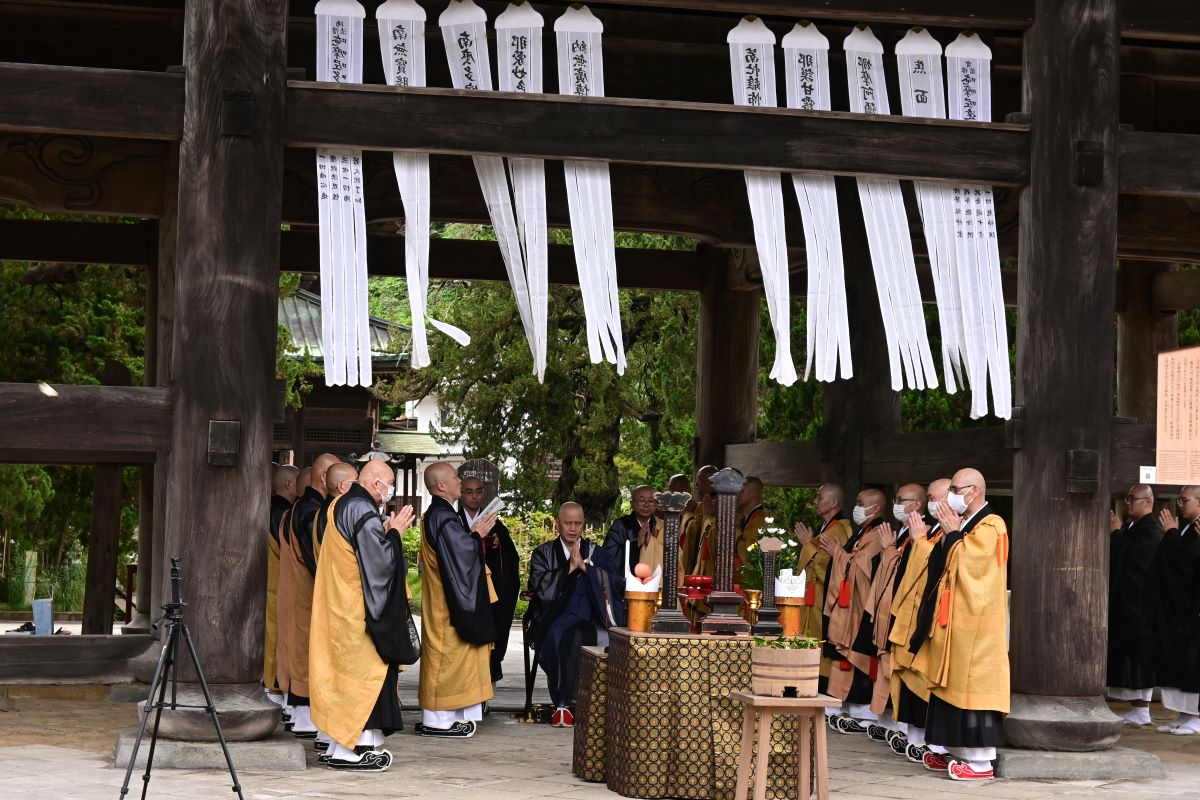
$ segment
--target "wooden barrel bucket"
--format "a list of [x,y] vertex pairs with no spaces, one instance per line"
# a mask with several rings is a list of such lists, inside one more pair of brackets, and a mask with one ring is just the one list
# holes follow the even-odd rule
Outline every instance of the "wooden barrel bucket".
[[804,606],[804,597],[777,597],[774,602],[780,613],[778,620],[782,627],[784,636],[792,637],[803,635],[802,626],[802,610]]
[[630,630],[643,633],[651,631],[652,623],[660,593],[656,591],[648,592],[626,591],[625,595],[627,608],[627,626]]
[[767,647],[752,647],[752,689],[754,694],[777,697],[812,697],[817,696],[821,653],[820,648],[786,650]]

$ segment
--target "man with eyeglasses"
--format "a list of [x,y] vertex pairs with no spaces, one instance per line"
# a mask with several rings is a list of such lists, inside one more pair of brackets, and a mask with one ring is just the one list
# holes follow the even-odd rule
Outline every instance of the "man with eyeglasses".
[[1197,519],[1200,514],[1200,486],[1186,486],[1178,497],[1179,518],[1165,507],[1160,513],[1159,520],[1165,532],[1151,564],[1148,580],[1148,617],[1150,624],[1151,661],[1155,680],[1161,691],[1163,707],[1178,712],[1177,718],[1158,728],[1160,732],[1182,735],[1200,735],[1200,622],[1198,592],[1200,580],[1200,537],[1197,530]]
[[[914,664],[930,681],[930,694],[926,737],[928,744],[946,748],[952,760],[932,751],[924,753],[924,766],[935,771],[945,770],[952,780],[970,782],[992,781],[996,748],[1004,743],[1002,717],[1010,711],[1010,672],[1007,645],[1006,618],[1008,536],[1005,523],[987,504],[985,480],[979,471],[967,467],[955,473],[946,501],[938,505],[936,516],[945,534],[933,558],[945,558],[940,579],[923,599],[918,624],[927,624],[929,633]],[[931,560],[930,569],[938,572]]]
[[1124,522],[1111,511],[1109,606],[1108,618],[1107,696],[1114,700],[1131,702],[1132,709],[1123,719],[1130,725],[1148,725],[1151,721],[1149,707],[1155,681],[1147,653],[1146,581],[1155,552],[1163,538],[1163,531],[1153,513],[1154,495],[1150,486],[1138,483],[1125,494],[1126,518]]

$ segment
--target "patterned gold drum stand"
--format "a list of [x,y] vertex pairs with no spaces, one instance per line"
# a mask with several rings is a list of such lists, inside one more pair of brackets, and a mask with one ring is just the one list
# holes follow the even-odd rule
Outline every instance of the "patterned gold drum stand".
[[[734,800],[743,724],[742,706],[730,698],[731,691],[751,691],[751,637],[638,633],[621,628],[611,630],[606,671],[607,680],[604,779],[611,790],[631,798],[710,798],[714,800]],[[797,786],[798,717],[778,715],[772,718],[764,800],[794,800]],[[577,733],[575,763],[580,764],[595,743],[590,734],[582,745]]]
[[580,684],[578,693],[574,726],[573,774],[585,781],[600,782],[605,781],[605,751],[607,716],[607,656],[601,647],[585,647],[581,656],[580,669]]

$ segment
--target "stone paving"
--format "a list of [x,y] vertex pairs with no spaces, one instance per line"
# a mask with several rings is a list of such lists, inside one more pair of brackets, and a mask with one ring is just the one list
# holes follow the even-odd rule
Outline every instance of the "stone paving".
[[[346,774],[321,767],[311,752],[305,772],[239,772],[246,799],[267,800],[278,798],[374,798],[445,797],[454,800],[616,800],[603,784],[587,784],[570,775],[572,732],[518,722],[499,710],[487,717],[475,739],[458,741],[424,739],[406,731],[389,738],[387,745],[396,759],[390,771],[380,774]],[[138,720],[133,704],[112,702],[102,687],[44,687],[0,687],[0,799],[47,800],[118,798],[124,772],[111,766],[116,731],[135,729]],[[1121,745],[1154,751],[1164,762],[1169,777],[1163,781],[1053,782],[1000,780],[984,785],[959,785],[890,754],[887,749],[860,736],[831,735],[831,796],[840,800],[860,798],[930,798],[989,797],[1013,800],[1066,797],[1095,797],[1110,800],[1200,798],[1200,737],[1174,737],[1147,728],[1128,732]],[[155,769],[148,798],[231,798],[229,775],[222,771]],[[497,704],[517,708],[523,703],[520,633],[515,629]],[[407,708],[415,708],[416,669],[402,675],[401,694]],[[130,797],[141,795],[141,774],[135,770]],[[417,721],[416,712],[406,713],[407,724]],[[1168,715],[1155,706],[1156,721]]]

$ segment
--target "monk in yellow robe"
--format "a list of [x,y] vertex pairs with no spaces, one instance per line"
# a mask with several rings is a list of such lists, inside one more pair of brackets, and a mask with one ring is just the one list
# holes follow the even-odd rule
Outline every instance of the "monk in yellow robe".
[[758,542],[761,537],[761,531],[766,522],[766,513],[762,504],[763,483],[759,478],[750,475],[745,481],[737,497],[737,513],[736,544],[734,570],[735,577],[740,567],[748,562],[750,547]]
[[[935,587],[940,579],[944,560],[935,559],[931,564],[931,556],[941,541],[943,533],[939,522],[929,526],[922,515],[910,515],[907,542],[903,544],[901,559],[890,608],[892,626],[888,635],[891,699],[894,719],[904,727],[906,742],[905,755],[911,762],[922,763],[926,749],[925,729],[928,717],[929,685],[927,677],[914,667],[915,655],[927,636],[918,634],[918,616],[922,600],[931,582]],[[945,501],[952,481],[945,477],[929,484],[927,508],[931,516],[938,504]]]
[[264,657],[262,682],[269,698],[282,706],[285,698],[279,690],[276,674],[277,642],[278,633],[277,620],[277,601],[281,524],[296,499],[296,482],[300,469],[290,465],[283,465],[275,468],[273,476],[273,493],[271,499],[267,542],[268,548],[265,625],[264,630]]
[[874,692],[874,681],[877,674],[877,658],[870,635],[870,625],[865,626],[871,586],[881,553],[894,536],[883,517],[886,497],[877,489],[864,489],[859,495],[852,513],[857,529],[843,547],[827,534],[819,539],[820,545],[831,558],[825,605],[827,639],[824,647],[825,655],[836,662],[828,682],[828,694],[843,701],[842,708],[828,720],[830,727],[841,733],[851,734],[866,733],[869,725],[878,719],[870,706]]
[[285,643],[278,656],[279,663],[286,659],[286,669],[280,670],[286,680],[293,735],[302,739],[316,739],[317,729],[310,717],[308,666],[308,649],[313,589],[316,566],[313,546],[315,521],[325,501],[325,480],[328,469],[340,459],[326,452],[317,458],[312,465],[309,485],[298,499],[290,515],[287,546],[281,549],[281,579],[287,584],[287,592],[282,597],[286,611],[280,609],[279,618],[285,625],[280,640]]
[[[815,532],[802,522],[795,523],[794,534],[802,546],[794,569],[798,573],[803,571],[806,576],[804,604],[801,615],[801,627],[803,635],[823,641],[826,637],[824,610],[826,595],[826,583],[831,558],[820,545],[819,538],[827,534],[843,549],[853,533],[851,523],[843,517],[844,492],[841,486],[830,483],[819,487],[814,503],[814,509],[821,520],[820,528]],[[832,660],[823,653],[820,666],[819,693],[827,694]]]
[[421,557],[424,568],[422,587],[422,632],[423,644],[419,680],[419,699],[422,710],[422,723],[416,728],[419,735],[461,739],[473,736],[483,713],[483,704],[494,696],[490,667],[490,649],[497,635],[490,605],[498,599],[487,572],[481,537],[488,535],[496,521],[495,513],[475,520],[468,530],[453,505],[461,497],[461,480],[452,465],[440,461],[425,468],[424,479],[432,498],[422,526]]
[[[944,531],[942,546],[946,565],[931,597],[934,607],[928,637],[914,665],[928,677],[931,692],[926,739],[945,747],[954,758],[947,761],[948,776],[959,781],[991,781],[997,747],[1004,743],[1002,721],[1010,709],[1010,676],[1006,634],[1008,533],[1004,521],[987,505],[985,480],[980,472],[970,468],[957,471],[945,502],[938,505],[936,516]],[[926,766],[930,766],[930,753],[925,756]]]
[[696,566],[703,520],[701,509],[700,498],[706,491],[711,493],[711,476],[717,472],[716,466],[706,465],[696,472],[696,492],[684,511],[681,518],[679,539],[681,552],[680,577],[692,574]]
[[357,481],[328,506],[323,546],[315,577],[309,653],[312,721],[332,741],[321,759],[330,768],[351,771],[383,771],[392,763],[391,753],[382,749],[384,737],[403,727],[397,692],[398,665],[415,663],[418,653],[410,636],[406,578],[407,570],[400,534],[412,524],[414,510],[409,505],[384,519],[378,509],[394,494],[394,473],[387,463],[369,460]]

